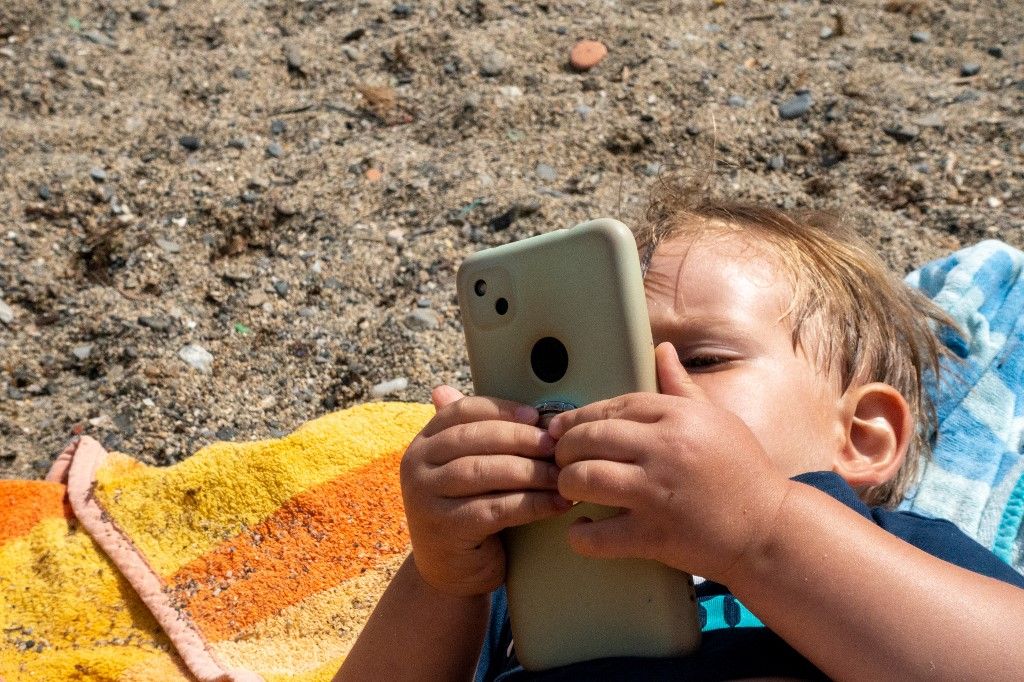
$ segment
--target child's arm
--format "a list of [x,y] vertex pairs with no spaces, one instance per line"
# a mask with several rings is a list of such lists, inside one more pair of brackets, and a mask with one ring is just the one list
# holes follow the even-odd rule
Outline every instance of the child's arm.
[[481,649],[489,612],[489,599],[486,594],[464,597],[451,596],[435,590],[423,581],[410,554],[387,588],[336,677],[334,682],[394,680],[470,680]]
[[1019,680],[1024,672],[1024,649],[1015,641],[1024,623],[1024,590],[937,559],[894,536],[822,492],[802,484],[792,483],[770,532],[721,578],[731,591],[767,625],[833,679],[950,679]]
[[1024,590],[948,564],[896,538],[836,500],[808,486],[788,480],[774,468],[756,437],[737,416],[712,404],[686,375],[669,343],[657,348],[659,381],[665,395],[637,394],[590,405],[555,417],[548,430],[557,439],[556,460],[562,467],[558,489],[564,497],[624,508],[624,513],[610,519],[570,526],[569,542],[577,552],[594,557],[644,557],[710,578],[725,585],[770,628],[831,677],[842,679],[885,679],[935,677],[950,679],[1020,679],[1024,666],[1024,648],[1010,643],[1024,623]]
[[558,515],[571,505],[557,494],[557,469],[550,459],[555,444],[546,431],[535,426],[539,414],[533,407],[482,397],[465,398],[451,387],[438,387],[432,396],[438,412],[408,447],[401,465],[402,491],[413,551],[386,591],[345,662],[338,680],[403,680],[470,679],[479,653],[489,613],[488,594],[504,582],[506,559],[498,533],[505,528]]

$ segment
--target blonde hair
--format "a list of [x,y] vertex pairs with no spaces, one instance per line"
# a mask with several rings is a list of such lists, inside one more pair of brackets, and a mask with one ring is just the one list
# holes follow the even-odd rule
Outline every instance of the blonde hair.
[[901,501],[917,475],[921,462],[930,457],[931,437],[936,427],[936,411],[922,384],[926,371],[938,378],[940,358],[950,353],[935,334],[940,327],[958,330],[951,318],[931,301],[897,277],[851,227],[833,215],[818,211],[785,212],[772,207],[710,199],[702,186],[686,187],[663,180],[650,199],[645,219],[634,230],[645,273],[657,245],[676,236],[739,232],[753,235],[776,256],[791,281],[794,297],[788,315],[792,323],[793,344],[807,349],[809,325],[817,330],[818,356],[828,374],[838,377],[842,390],[878,380],[896,388],[907,401],[917,426],[900,469],[891,480],[860,492],[866,504],[893,507]]

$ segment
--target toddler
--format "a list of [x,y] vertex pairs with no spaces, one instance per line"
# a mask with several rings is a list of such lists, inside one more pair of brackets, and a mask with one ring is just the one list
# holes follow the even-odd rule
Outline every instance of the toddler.
[[[1017,679],[1024,668],[1024,649],[1012,643],[1024,619],[1024,578],[947,522],[895,510],[926,453],[935,417],[922,387],[922,373],[937,372],[941,348],[933,329],[951,322],[940,310],[893,275],[851,229],[820,215],[791,215],[765,207],[680,199],[677,195],[656,199],[646,225],[637,231],[657,360],[659,393],[633,393],[563,413],[542,430],[532,407],[439,387],[432,392],[437,414],[411,444],[401,465],[402,486],[413,551],[385,593],[339,674],[339,679],[503,679],[739,679],[757,677],[860,679]],[[516,660],[501,589],[505,567],[500,530],[560,514],[576,500],[619,507],[621,514],[602,521],[580,520],[569,529],[569,546],[588,557],[645,557],[705,578],[697,586],[703,632],[701,649],[689,656],[667,659],[604,659],[537,673],[524,672]]]

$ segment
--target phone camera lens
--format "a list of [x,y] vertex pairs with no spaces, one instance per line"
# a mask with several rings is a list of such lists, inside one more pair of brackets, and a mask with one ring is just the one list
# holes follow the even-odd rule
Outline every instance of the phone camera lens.
[[485,296],[487,289],[487,285],[485,280],[480,279],[475,282],[474,286],[474,290],[477,296]]
[[496,312],[500,315],[504,315],[508,312],[509,306],[507,299],[503,298],[499,298],[495,303],[495,308]]

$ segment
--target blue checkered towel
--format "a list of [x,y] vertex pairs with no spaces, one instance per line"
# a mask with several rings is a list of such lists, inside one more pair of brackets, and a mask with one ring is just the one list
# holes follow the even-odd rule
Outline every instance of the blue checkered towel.
[[966,333],[964,339],[946,333],[942,340],[964,362],[942,361],[956,366],[937,390],[933,380],[928,388],[935,401],[938,419],[938,435],[932,460],[925,468],[920,483],[900,508],[950,520],[1019,571],[1024,573],[1024,540],[1021,529],[1024,512],[1024,454],[1021,449],[1024,432],[1024,304],[1024,253],[999,241],[989,240],[937,260],[906,276],[907,283],[919,289],[950,314]]

